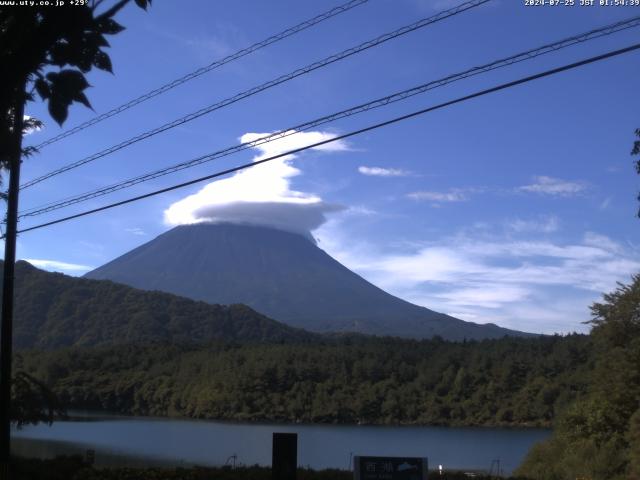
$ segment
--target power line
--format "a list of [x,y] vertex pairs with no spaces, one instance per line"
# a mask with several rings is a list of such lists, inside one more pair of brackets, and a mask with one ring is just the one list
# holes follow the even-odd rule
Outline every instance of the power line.
[[175,185],[93,209],[23,229],[17,232],[22,233],[54,225],[144,199],[232,173],[259,165],[270,161],[354,136],[406,120],[421,115],[469,100],[546,77],[640,49],[640,42],[630,46],[542,72],[486,89],[446,102],[397,117],[338,136],[263,159],[231,168]]
[[332,9],[249,46],[176,79],[127,102],[55,136],[35,146],[36,149],[40,149],[92,126],[181,85],[187,82],[222,66],[289,37],[365,3],[370,0],[351,0]]
[[179,126],[261,92],[361,52],[377,46],[390,40],[435,23],[486,3],[492,0],[470,0],[457,6],[380,36],[298,69],[228,98],[138,135],[101,151],[36,178],[23,184],[20,188],[24,189],[48,179],[113,153],[131,145],[173,128]]
[[299,132],[343,118],[364,112],[406,99],[421,93],[464,79],[483,73],[524,61],[580,43],[616,33],[629,28],[640,26],[640,15],[632,18],[620,21],[523,52],[483,65],[479,66],[399,92],[329,115],[288,128],[250,142],[246,142],[145,174],[95,190],[25,210],[20,214],[20,218],[40,215],[133,186],[153,179],[214,160],[295,134]]
[[437,80],[374,100],[370,102],[292,127],[274,133],[251,142],[247,142],[234,146],[184,162],[105,187],[27,210],[20,217],[34,216],[52,211],[90,199],[105,195],[134,185],[226,156],[297,133],[304,130],[389,104],[450,83],[492,70],[535,58],[541,55],[562,49],[572,45],[594,39],[640,25],[640,16],[624,20],[577,35],[480,66]]

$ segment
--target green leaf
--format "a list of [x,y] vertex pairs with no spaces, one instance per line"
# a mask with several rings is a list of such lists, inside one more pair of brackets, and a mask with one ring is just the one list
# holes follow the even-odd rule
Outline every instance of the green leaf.
[[119,33],[125,29],[125,28],[114,20],[109,18],[102,19],[98,24],[98,25],[101,34],[109,34],[111,35]]
[[146,10],[149,2],[150,5],[151,1],[147,2],[147,0],[135,0],[135,3],[141,8],[145,10]]
[[49,72],[46,77],[49,82],[50,89],[49,108],[49,112],[56,122],[62,124],[67,118],[69,105],[75,101],[81,103],[91,109],[90,103],[83,91],[90,86],[81,71],[67,69],[59,72]]
[[66,119],[68,115],[68,102],[66,104],[58,99],[53,99],[53,98],[49,101],[48,108],[49,113],[54,120],[60,125],[62,125]]
[[81,71],[66,69],[59,72],[52,72],[47,75],[47,79],[49,79],[52,85],[52,94],[62,95],[71,99],[75,96],[75,93],[86,89],[89,85]]
[[95,54],[89,50],[84,48],[79,52],[78,57],[76,62],[70,62],[71,64],[75,64],[84,74],[90,71],[92,67],[92,60]]
[[108,47],[110,46],[109,42],[105,39],[103,35],[99,34],[100,33],[91,32],[91,33],[87,35],[87,40],[92,43],[98,47]]
[[49,89],[49,84],[47,82],[44,78],[38,78],[35,82],[35,88],[37,92],[43,100],[45,100],[49,98],[51,94],[50,87]]
[[64,42],[57,42],[51,47],[49,52],[51,64],[62,67],[67,63],[69,58],[69,52],[68,43]]
[[92,107],[88,99],[84,93],[83,92],[79,92],[74,98],[74,100],[86,106],[87,108],[92,109]]
[[106,53],[102,51],[98,51],[95,55],[93,61],[93,65],[102,70],[109,71],[107,72],[113,73],[112,64],[110,58]]

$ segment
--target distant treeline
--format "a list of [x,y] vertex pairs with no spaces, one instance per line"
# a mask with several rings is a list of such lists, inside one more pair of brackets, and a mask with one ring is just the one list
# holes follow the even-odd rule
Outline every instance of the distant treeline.
[[510,426],[549,426],[558,413],[585,391],[592,369],[592,341],[589,336],[571,335],[564,337],[514,338],[456,343],[436,339],[420,341],[395,339],[354,337],[329,339],[309,344],[216,344],[192,347],[160,344],[144,346],[72,347],[55,351],[24,351],[17,358],[17,366],[49,385],[67,408],[104,410],[137,415],[169,416],[244,421],[264,421],[344,423]]

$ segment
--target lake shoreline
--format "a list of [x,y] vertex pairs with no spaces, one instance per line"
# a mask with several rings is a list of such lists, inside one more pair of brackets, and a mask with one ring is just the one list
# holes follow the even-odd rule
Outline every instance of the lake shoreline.
[[270,465],[272,436],[274,432],[296,433],[298,437],[298,464],[319,470],[329,468],[348,468],[354,455],[401,456],[427,456],[432,465],[441,465],[453,469],[487,469],[494,459],[500,459],[506,473],[515,470],[533,445],[549,437],[552,432],[548,429],[358,425],[268,423],[249,423],[153,417],[135,417],[102,412],[85,412],[71,411],[71,420],[54,422],[52,426],[43,425],[27,426],[20,430],[13,430],[14,453],[42,458],[52,458],[58,455],[83,454],[89,449],[95,451],[96,462],[102,466],[124,465],[147,466],[151,465],[180,466],[196,465],[219,466],[233,456],[244,465]]
[[120,412],[95,410],[70,409],[67,419],[58,417],[57,421],[74,420],[89,420],[102,417],[106,419],[123,418],[143,418],[152,420],[201,421],[232,424],[248,424],[263,425],[276,424],[286,426],[316,426],[375,427],[421,427],[444,428],[508,429],[542,429],[551,430],[554,422],[532,422],[517,424],[508,422],[487,424],[456,422],[447,423],[393,422],[342,422],[338,421],[312,422],[286,419],[275,417],[268,418],[264,417],[256,418],[225,418],[203,417],[193,417],[177,415],[150,415],[139,413]]
[[[257,480],[271,480],[271,467],[251,466],[245,466],[232,468],[231,466],[213,467],[194,466],[186,468],[180,467],[115,467],[101,468],[88,465],[81,456],[63,456],[45,460],[12,456],[12,467],[16,473],[28,472],[32,480],[52,480],[52,472],[67,480],[71,479],[90,478],[94,480],[109,480],[116,478],[138,479],[147,477],[162,480],[201,480],[205,478],[213,480],[245,480],[249,478]],[[301,480],[353,480],[353,474],[352,470],[338,469],[327,469],[317,470],[299,467],[297,471],[297,478]],[[469,470],[450,470],[440,473],[435,469],[429,469],[429,476],[437,476],[441,480],[467,480]],[[473,471],[475,480],[489,480],[496,479],[495,475]],[[501,477],[501,479],[509,480],[513,477]]]

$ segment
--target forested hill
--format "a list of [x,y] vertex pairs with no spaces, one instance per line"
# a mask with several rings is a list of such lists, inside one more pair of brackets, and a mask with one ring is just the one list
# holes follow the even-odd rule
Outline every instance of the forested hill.
[[418,341],[369,337],[334,338],[306,345],[220,344],[205,346],[118,346],[22,352],[15,364],[50,386],[68,408],[102,410],[140,415],[169,416],[247,421],[459,425],[549,425],[555,416],[584,390],[590,370],[590,336],[573,335],[567,337],[513,338],[458,343],[435,340]]
[[596,303],[591,307],[593,315],[591,336],[593,368],[586,391],[564,410],[554,423],[554,431],[552,437],[534,447],[519,470],[519,475],[538,480],[574,479],[579,478],[598,480],[640,480],[640,275],[635,275],[631,284],[619,286],[615,291],[605,295],[602,302]]
[[[203,343],[219,340],[240,342],[304,342],[312,340],[316,335],[274,321],[243,305],[213,305],[155,291],[143,291],[108,281],[83,279],[40,270],[21,260],[16,266],[14,345],[17,349],[32,348],[49,349],[70,346],[92,346],[110,344],[167,342],[172,343]],[[0,260],[0,269],[5,265]]]

